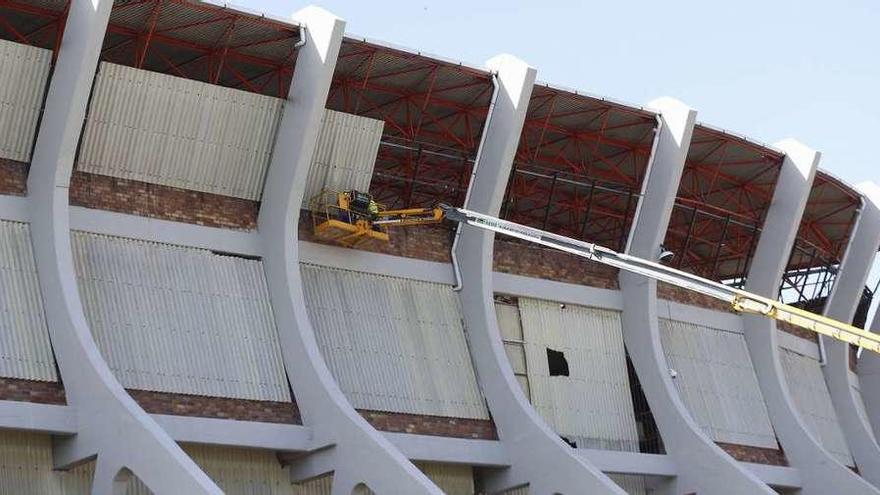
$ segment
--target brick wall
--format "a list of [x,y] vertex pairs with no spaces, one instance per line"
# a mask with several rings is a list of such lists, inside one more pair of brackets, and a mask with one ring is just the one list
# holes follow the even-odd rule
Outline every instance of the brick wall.
[[63,386],[60,382],[47,382],[26,380],[0,377],[0,400],[20,401],[47,404],[66,405],[66,398]]
[[726,303],[722,301],[693,291],[678,287],[662,282],[657,282],[657,297],[660,299],[668,300],[690,305],[720,311],[733,312],[730,306]]
[[740,445],[731,444],[718,442],[717,445],[738,461],[778,466],[789,466],[788,462],[784,452],[780,449],[774,449]]
[[200,396],[129,389],[128,392],[143,409],[150,413],[183,416],[189,416],[273,423],[296,424],[301,424],[301,418],[297,405],[292,402],[274,402]]
[[70,203],[74,205],[160,219],[207,226],[243,230],[255,230],[259,203],[254,201],[111,177],[74,171],[70,186]]
[[382,431],[461,438],[497,440],[497,435],[494,423],[490,420],[468,419],[386,412],[363,410],[357,411],[376,429]]
[[618,289],[618,270],[607,266],[556,250],[522,242],[503,239],[496,237],[494,256],[494,270],[500,272],[526,276],[608,289]]
[[0,194],[25,196],[26,192],[26,186],[29,164],[8,159],[0,158]]
[[803,328],[781,321],[776,321],[776,325],[778,329],[814,343],[818,343],[818,334]]

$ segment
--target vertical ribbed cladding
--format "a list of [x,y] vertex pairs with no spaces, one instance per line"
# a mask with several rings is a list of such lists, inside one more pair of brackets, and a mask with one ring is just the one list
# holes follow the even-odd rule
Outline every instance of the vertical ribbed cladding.
[[812,357],[803,355],[787,348],[779,348],[780,356],[783,369],[793,401],[808,429],[828,452],[840,462],[850,467],[854,466],[854,462],[840,427],[823,374],[819,361]]
[[46,83],[50,72],[52,52],[48,50],[0,39],[0,157],[23,162],[29,162],[37,125],[40,116]]
[[876,443],[876,434],[870,426],[870,422],[862,394],[861,390],[859,377],[855,373],[850,371],[848,376],[851,388],[851,392],[853,395],[857,410],[857,412],[865,425],[868,425],[868,431],[872,438]]
[[104,62],[100,65],[85,126],[77,168],[86,172],[259,201],[283,105],[281,99]]
[[473,495],[475,491],[474,485],[473,470],[471,466],[454,464],[432,463],[419,462],[415,465],[438,486],[442,491],[448,495]]
[[282,361],[277,333],[269,302],[261,261],[217,254],[204,250],[80,232],[74,232],[72,242],[78,281],[85,312],[99,349],[116,376],[126,388],[198,395],[282,402],[292,400]]
[[530,400],[530,393],[522,327],[518,307],[514,304],[509,304],[496,301],[495,308],[498,324],[508,359],[526,398]]
[[[559,303],[527,298],[519,298],[530,388],[534,407],[559,434],[577,443],[577,447],[638,452],[639,442],[629,386],[619,312],[572,305],[561,307]],[[548,362],[547,349],[563,352],[569,367],[569,376],[550,376]]]
[[462,327],[460,307],[451,287],[440,284],[376,275],[306,264],[301,266],[306,304],[319,345],[331,371],[353,406],[360,409],[463,418],[488,419],[486,406],[477,385]]
[[17,222],[0,220],[0,376],[30,380],[57,382],[58,378],[41,299],[28,224]]
[[709,437],[718,442],[779,449],[743,334],[675,320],[661,319],[660,324],[662,346],[670,369],[674,370],[677,374],[673,381],[681,399],[695,420]]
[[0,432],[0,493],[14,495],[36,494],[43,495],[89,495],[94,463],[87,463],[65,472],[53,470],[52,436],[22,431],[4,430]]
[[305,208],[309,201],[324,190],[341,191],[353,189],[365,192],[369,189],[384,127],[384,121],[329,110],[325,110],[321,128],[307,179],[305,192],[303,198]]

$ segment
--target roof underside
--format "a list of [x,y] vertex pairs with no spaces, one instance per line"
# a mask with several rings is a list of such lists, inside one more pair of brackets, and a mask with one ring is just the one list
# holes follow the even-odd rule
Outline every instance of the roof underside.
[[428,206],[440,200],[455,204],[462,203],[493,92],[492,74],[452,63],[364,41],[346,38],[342,45],[327,104],[330,109],[383,120],[385,125],[371,189],[379,201],[391,207]]
[[543,85],[536,85],[533,91],[502,213],[505,218],[565,235],[617,247],[624,243],[638,198],[653,143],[656,118],[654,113]]
[[281,97],[286,96],[293,70],[297,42],[300,38],[299,28],[294,25],[210,4],[183,0],[156,0],[122,1],[116,0],[102,51],[102,60],[253,92]]
[[839,264],[845,252],[857,215],[860,204],[860,195],[839,180],[821,171],[816,175],[801,223],[795,248],[789,263],[789,269],[799,269],[822,266],[831,266]]
[[62,28],[67,16],[67,0],[1,0],[0,5],[0,38],[38,47],[54,50],[60,42]]
[[780,152],[734,135],[698,124],[695,128],[664,245],[676,254],[672,264],[676,267],[717,280],[725,280],[741,276],[746,270],[773,194],[783,158]]

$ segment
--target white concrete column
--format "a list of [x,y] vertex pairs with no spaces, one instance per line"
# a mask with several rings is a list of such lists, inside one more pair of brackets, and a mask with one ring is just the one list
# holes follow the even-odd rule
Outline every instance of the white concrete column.
[[[880,243],[880,188],[872,183],[858,186],[862,195],[862,207],[824,311],[825,316],[847,323],[852,322],[863,293],[866,281]],[[820,336],[824,343],[826,355],[826,362],[823,371],[836,413],[848,445],[861,475],[876,487],[880,487],[880,448],[874,439],[870,424],[860,415],[849,379],[849,347],[846,343]]]
[[[500,438],[511,458],[511,468],[484,477],[484,490],[493,493],[529,483],[531,494],[561,493],[568,495],[579,493],[605,493],[624,494],[622,490],[596,468],[577,456],[543,420],[530,405],[515,378],[503,346],[495,312],[492,279],[494,234],[463,225],[452,249],[460,268],[460,296],[469,348],[481,388],[485,396]],[[500,55],[487,62],[487,66],[496,73],[496,93],[469,188],[465,208],[495,216],[499,212],[535,81],[536,70],[510,55]]]
[[[780,361],[776,321],[763,317],[747,315],[743,319],[746,342],[775,432],[791,466],[797,468],[802,480],[802,493],[820,495],[835,493],[858,494],[878,493],[868,483],[832,457],[808,430],[793,402]],[[773,299],[777,298],[782,277],[788,261],[812,185],[820,157],[819,153],[794,140],[785,140],[775,145],[786,154],[748,275],[745,290]]]
[[340,482],[364,482],[378,493],[437,494],[443,493],[389,442],[357,413],[338,386],[321,353],[306,309],[300,270],[297,226],[307,177],[344,31],[345,22],[320,8],[310,6],[296,13],[293,17],[304,25],[305,44],[299,49],[293,77],[267,175],[257,229],[263,243],[263,262],[286,370],[305,424],[314,430],[316,448],[323,447],[320,472],[334,471]]
[[[880,431],[880,354],[864,351],[858,360],[857,371],[861,393],[870,426],[875,433]],[[873,183],[859,184],[859,187],[867,197],[877,197],[880,192],[880,187]],[[869,327],[873,333],[880,333],[880,311],[877,311]]]
[[[97,349],[84,314],[78,291],[70,243],[68,187],[87,104],[112,4],[111,0],[72,0],[56,65],[54,69],[36,142],[28,182],[32,242],[50,338],[70,405],[76,410],[78,435],[58,441],[55,449],[56,463],[61,467],[97,455],[99,467],[111,460],[113,465],[130,468],[156,493],[219,494],[220,490],[156,423],[131,398],[115,378]],[[94,490],[99,493],[113,481],[96,477]],[[116,473],[102,468],[98,474],[115,477]]]
[[[679,475],[674,488],[675,493],[710,493],[714,494],[773,493],[771,489],[714,443],[700,428],[681,399],[672,381],[660,338],[659,320],[657,312],[656,280],[623,271],[619,274],[623,303],[622,323],[625,343],[669,455],[675,460]],[[696,111],[671,98],[662,98],[647,105],[660,112],[661,120],[654,156],[645,180],[644,193],[639,205],[628,242],[628,253],[649,260],[656,260],[667,231],[695,124]]]

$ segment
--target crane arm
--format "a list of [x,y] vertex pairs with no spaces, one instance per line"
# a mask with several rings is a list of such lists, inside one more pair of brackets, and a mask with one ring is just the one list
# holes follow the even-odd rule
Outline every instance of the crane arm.
[[463,224],[549,247],[607,265],[700,293],[728,303],[733,310],[740,313],[760,315],[791,324],[826,336],[880,353],[880,335],[764,297],[647,260],[614,251],[596,244],[570,238],[460,208],[440,205],[446,219]]

